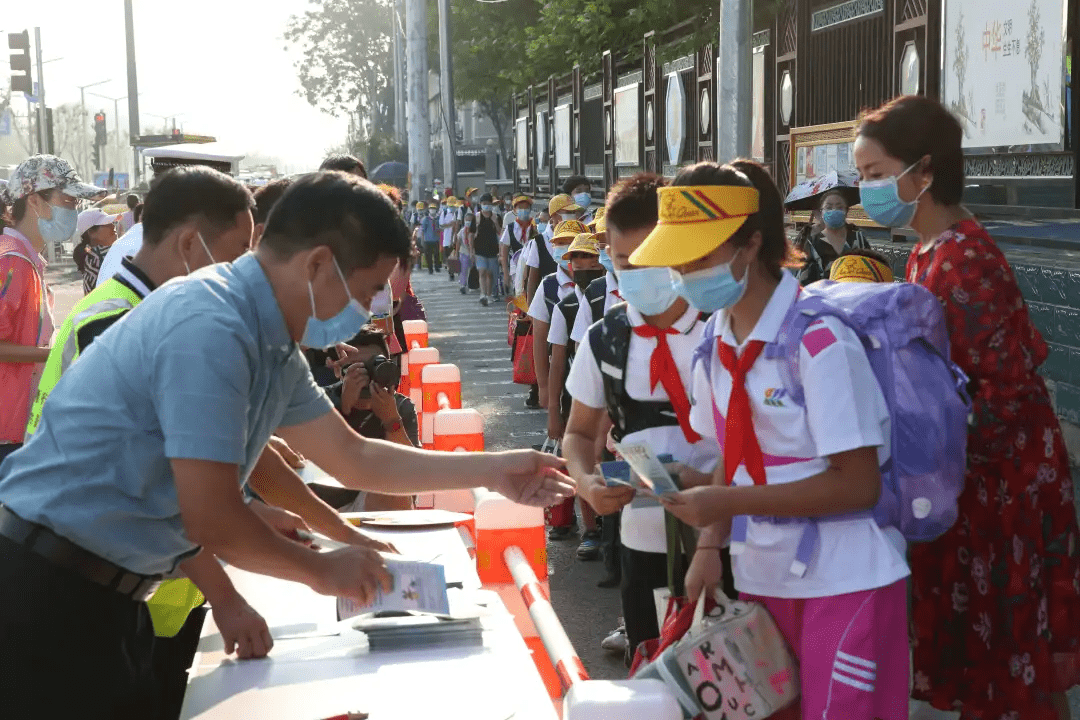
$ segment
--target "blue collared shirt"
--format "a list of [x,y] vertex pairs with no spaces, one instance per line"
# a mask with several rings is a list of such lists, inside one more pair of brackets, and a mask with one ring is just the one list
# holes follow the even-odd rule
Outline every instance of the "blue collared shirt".
[[0,501],[23,518],[45,525],[78,545],[133,572],[147,575],[168,572],[198,548],[185,535],[169,459],[197,459],[238,465],[238,485],[246,480],[272,432],[278,427],[305,423],[333,410],[331,402],[313,380],[306,360],[290,336],[269,282],[255,255],[247,254],[230,265],[219,264],[165,284],[113,326],[103,333],[61,378],[43,408],[40,426],[29,442],[0,465]]
[[424,244],[440,243],[440,236],[436,224],[436,218],[424,217],[420,223],[422,234],[422,240]]

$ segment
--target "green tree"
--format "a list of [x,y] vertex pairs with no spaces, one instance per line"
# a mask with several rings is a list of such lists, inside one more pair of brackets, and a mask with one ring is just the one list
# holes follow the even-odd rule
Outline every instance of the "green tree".
[[332,115],[345,114],[354,117],[361,134],[366,135],[393,127],[393,117],[391,56],[393,20],[392,6],[389,0],[310,0],[308,11],[290,18],[284,35],[286,42],[301,50],[302,56],[296,65],[302,89],[300,93],[310,104]]

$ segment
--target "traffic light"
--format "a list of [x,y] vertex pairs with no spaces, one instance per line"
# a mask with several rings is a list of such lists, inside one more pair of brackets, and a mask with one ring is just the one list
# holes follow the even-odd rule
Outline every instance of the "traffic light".
[[106,117],[104,111],[100,111],[94,115],[95,146],[105,146],[107,142]]
[[102,146],[95,144],[92,149],[93,168],[98,169],[101,167],[101,154]]
[[30,45],[28,31],[24,31],[20,33],[8,33],[9,49],[20,51],[11,53],[10,57],[11,77],[11,92],[21,92],[32,94],[33,90],[31,75]]

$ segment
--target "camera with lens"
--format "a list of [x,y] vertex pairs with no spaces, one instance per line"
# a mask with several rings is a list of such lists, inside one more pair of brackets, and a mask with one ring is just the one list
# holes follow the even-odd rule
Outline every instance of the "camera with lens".
[[396,387],[400,380],[400,367],[396,362],[383,355],[376,355],[360,363],[365,369],[369,378],[369,384],[362,389],[360,394],[360,398],[371,398],[370,383],[376,383],[381,387],[389,389]]

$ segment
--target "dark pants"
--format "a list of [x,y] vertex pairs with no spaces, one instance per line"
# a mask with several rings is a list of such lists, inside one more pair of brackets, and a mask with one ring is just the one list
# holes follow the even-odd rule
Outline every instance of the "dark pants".
[[429,272],[437,271],[441,270],[441,246],[437,243],[424,243],[424,255]]
[[188,672],[192,665],[199,643],[204,622],[208,609],[205,604],[192,610],[181,629],[175,637],[155,637],[153,653],[154,671],[160,683],[160,699],[159,720],[179,720],[188,681]]
[[159,687],[153,673],[154,632],[146,603],[129,599],[56,566],[6,538],[0,537],[0,648],[5,662],[0,677],[0,716],[27,720],[78,717],[82,720],[143,720],[159,716]]
[[620,556],[621,546],[620,537],[621,511],[608,515],[602,516],[601,529],[601,549],[605,573],[609,578],[621,579],[621,565]]
[[[621,596],[623,614],[629,645],[629,652],[631,656],[639,643],[659,636],[660,630],[657,620],[653,589],[668,587],[667,554],[638,551],[622,546],[619,551],[622,563]],[[723,568],[723,590],[731,598],[737,597],[734,586],[729,553],[726,549],[720,552]],[[678,595],[686,594],[683,584],[684,577],[677,577],[675,590]],[[688,560],[683,567],[688,567]]]
[[628,641],[629,652],[632,657],[637,645],[646,640],[657,638],[659,634],[653,589],[668,587],[667,554],[638,551],[622,546],[620,550],[622,573],[620,589],[623,615]]

